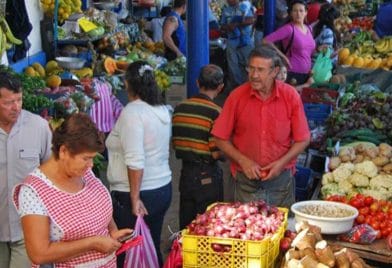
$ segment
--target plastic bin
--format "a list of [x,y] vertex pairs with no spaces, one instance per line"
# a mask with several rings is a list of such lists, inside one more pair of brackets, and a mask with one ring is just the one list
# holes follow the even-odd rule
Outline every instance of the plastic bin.
[[[182,244],[183,266],[185,268],[192,268],[196,267],[201,268],[211,268],[215,267],[230,268],[245,268],[250,267],[273,268],[279,253],[280,240],[283,238],[287,222],[288,208],[280,208],[278,209],[285,212],[285,220],[279,228],[276,233],[271,236],[267,237],[260,241],[255,241],[227,238],[193,235],[189,235],[186,229],[182,232]],[[232,251],[226,252],[215,252],[212,248],[212,243],[230,246]]]
[[297,171],[295,175],[296,189],[295,188],[296,194],[296,201],[300,201],[307,200],[309,197],[310,191],[312,187],[313,183],[312,170],[309,168],[302,167],[296,166]]
[[306,114],[315,114],[313,113],[319,114],[317,113],[326,114],[330,114],[332,110],[332,106],[327,104],[322,104],[308,103],[304,103],[304,110]]

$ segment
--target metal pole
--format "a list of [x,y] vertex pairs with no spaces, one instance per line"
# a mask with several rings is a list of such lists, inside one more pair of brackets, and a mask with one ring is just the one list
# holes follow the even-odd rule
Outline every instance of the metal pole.
[[196,82],[201,67],[209,63],[209,38],[208,31],[209,33],[208,16],[208,0],[191,0],[187,2],[187,73],[186,77],[187,89],[187,96],[189,97],[193,96],[199,92]]
[[276,6],[275,0],[264,0],[264,36],[265,36],[273,32],[274,31],[275,17],[275,4]]

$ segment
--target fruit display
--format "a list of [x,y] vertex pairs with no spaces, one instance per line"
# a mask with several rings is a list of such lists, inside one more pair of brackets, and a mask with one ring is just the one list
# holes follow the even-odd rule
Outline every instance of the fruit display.
[[285,219],[284,213],[275,207],[267,205],[263,200],[246,203],[242,203],[238,202],[234,203],[220,203],[216,204],[211,208],[202,214],[198,214],[195,220],[190,223],[187,227],[189,234],[194,235],[213,236],[218,237],[242,239],[243,240],[260,240],[275,233],[281,225]]
[[12,45],[18,45],[22,44],[22,41],[16,38],[13,34],[7,22],[4,17],[5,16],[0,15],[0,57],[3,55],[6,50],[11,48]]
[[390,160],[392,156],[392,148],[389,144],[381,143],[378,147],[371,143],[364,143],[360,142],[345,146],[339,149],[338,155],[331,157],[328,164],[329,172],[324,173],[322,177],[322,186],[320,191],[323,198],[325,199],[332,195],[347,195],[351,196],[360,193],[370,196],[376,199],[388,200],[392,200],[392,163]]
[[[76,13],[81,13],[81,4],[82,6],[81,0],[58,0],[58,18],[59,22],[64,22],[71,14]],[[55,1],[57,0],[40,0],[41,5],[44,13],[47,17],[52,17],[54,16],[55,6]]]

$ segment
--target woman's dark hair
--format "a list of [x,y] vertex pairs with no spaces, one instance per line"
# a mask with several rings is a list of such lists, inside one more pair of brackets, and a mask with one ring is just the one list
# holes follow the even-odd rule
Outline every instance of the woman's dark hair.
[[334,24],[334,20],[338,18],[340,15],[340,11],[332,4],[326,3],[321,6],[319,14],[319,20],[317,24],[315,25],[314,30],[314,36],[317,37],[322,31],[324,26],[325,26],[331,29],[334,34],[334,47],[336,47],[336,42],[339,35],[336,34],[336,32]]
[[4,70],[1,70],[0,73],[0,88],[5,88],[8,90],[13,92],[14,93],[21,93],[22,91],[22,84],[20,79],[16,76],[8,71]]
[[218,66],[213,64],[209,64],[202,67],[198,78],[199,87],[203,88],[207,90],[215,90],[223,83],[224,75],[222,69]]
[[160,14],[161,17],[166,17],[172,10],[173,9],[169,6],[165,6],[161,9]]
[[143,61],[136,61],[129,65],[125,74],[125,78],[128,84],[128,93],[132,96],[138,96],[140,99],[153,106],[160,105],[164,104],[161,92],[158,87],[155,78],[153,69],[147,62]]
[[306,11],[307,9],[307,1],[303,0],[293,0],[289,2],[289,4],[288,11],[291,12],[294,5],[296,4],[300,4],[304,5]]
[[65,121],[54,131],[52,141],[52,149],[55,159],[59,159],[59,151],[61,146],[63,145],[69,150],[72,155],[76,155],[80,153],[87,152],[101,152],[105,149],[104,140],[104,134],[98,130],[95,124],[87,114],[81,113],[75,113],[66,118]]

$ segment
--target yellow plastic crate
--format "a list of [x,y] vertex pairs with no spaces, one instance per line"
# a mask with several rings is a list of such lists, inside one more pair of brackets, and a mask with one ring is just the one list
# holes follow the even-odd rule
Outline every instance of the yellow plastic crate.
[[[273,268],[276,260],[279,254],[280,240],[283,238],[287,225],[288,208],[279,208],[279,210],[284,212],[285,215],[284,220],[276,233],[260,241],[256,241],[206,236],[190,235],[187,229],[182,231],[182,245],[183,267],[186,268],[192,268],[196,267],[205,268],[211,267],[218,268]],[[215,252],[212,248],[212,244],[226,245],[231,246],[231,250],[228,252]]]

